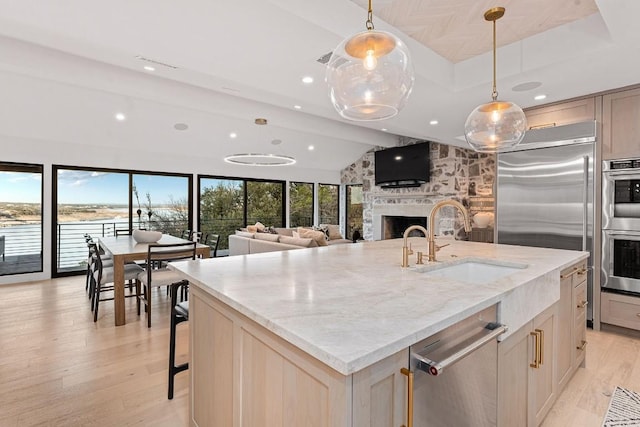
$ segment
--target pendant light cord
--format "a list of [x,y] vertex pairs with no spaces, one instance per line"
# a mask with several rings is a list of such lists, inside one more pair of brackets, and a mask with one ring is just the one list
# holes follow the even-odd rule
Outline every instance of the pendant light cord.
[[366,26],[367,30],[372,30],[374,29],[373,20],[372,4],[372,0],[369,0],[368,5],[368,15],[366,23]]
[[496,82],[496,59],[497,55],[496,50],[496,20],[493,20],[493,78],[492,97],[493,101],[496,101],[498,96]]

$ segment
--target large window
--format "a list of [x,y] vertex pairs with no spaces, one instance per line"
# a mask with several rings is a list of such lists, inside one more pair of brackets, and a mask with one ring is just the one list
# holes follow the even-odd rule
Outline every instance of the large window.
[[4,163],[0,163],[0,275],[6,275],[37,272],[43,272],[42,251],[42,175],[43,167],[39,165]]
[[319,194],[318,192],[319,206],[320,224],[339,224],[339,185],[319,184]]
[[103,169],[85,169],[70,167],[54,166],[54,200],[55,208],[54,241],[56,245],[54,252],[54,274],[66,274],[84,270],[86,266],[87,248],[84,236],[87,234],[94,238],[114,235],[116,229],[144,228],[161,231],[167,234],[180,235],[181,231],[189,227],[190,210],[191,178],[187,175],[177,175],[141,173]]
[[289,187],[289,199],[290,203],[289,214],[289,221],[290,227],[296,227],[300,226],[305,227],[309,227],[313,225],[313,217],[314,205],[313,201],[314,197],[313,193],[314,189],[314,185],[312,183],[290,182]]
[[346,185],[346,238],[353,238],[355,230],[362,236],[363,224],[363,200],[362,185]]
[[228,236],[237,229],[261,221],[265,226],[284,227],[284,182],[264,181],[218,177],[199,177],[200,212],[199,217],[200,224],[199,228],[204,234],[211,233],[220,235],[219,249],[224,250],[228,248]]
[[219,249],[223,250],[228,248],[228,235],[233,234],[234,230],[245,225],[245,209],[244,182],[243,180],[208,178],[200,178],[199,183],[200,207],[199,222],[200,220],[199,229],[205,234],[211,233],[220,235],[219,245]]

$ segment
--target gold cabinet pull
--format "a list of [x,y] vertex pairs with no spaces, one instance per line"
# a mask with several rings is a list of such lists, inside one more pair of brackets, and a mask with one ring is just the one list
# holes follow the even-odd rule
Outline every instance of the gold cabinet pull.
[[539,330],[534,331],[536,332],[530,332],[530,336],[533,336],[535,340],[534,359],[533,363],[530,363],[530,367],[538,369],[540,365],[539,359],[540,351],[540,337]]
[[539,357],[539,361],[540,365],[544,364],[544,331],[540,329],[535,329],[537,330],[535,331],[540,333],[540,338]]
[[[413,427],[413,399],[414,401],[413,391],[414,373],[410,370],[406,368],[401,368],[401,373],[407,377],[408,396],[407,409],[408,412],[407,417],[407,423],[406,427]],[[405,427],[404,425],[401,427]]]
[[580,269],[577,273],[578,275],[582,275],[586,274],[587,270],[584,268]]
[[585,340],[581,340],[581,345],[577,346],[576,348],[579,350],[584,351],[587,345],[587,341]]
[[586,307],[588,305],[588,301],[584,300],[580,302],[577,306],[577,308],[582,308],[582,309]]

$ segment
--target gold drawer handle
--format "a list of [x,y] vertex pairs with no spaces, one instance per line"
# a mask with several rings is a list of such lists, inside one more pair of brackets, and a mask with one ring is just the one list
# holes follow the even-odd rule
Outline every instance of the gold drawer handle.
[[575,347],[579,350],[584,351],[587,345],[587,341],[582,339],[581,344],[582,345]]
[[565,275],[561,274],[561,279],[569,278],[570,277],[577,273],[578,273],[578,267],[573,267],[570,273],[569,273]]
[[582,275],[586,274],[587,270],[583,268],[581,269],[577,272],[578,275]]
[[[576,308],[580,308],[584,309],[588,304],[588,301],[584,300],[576,306],[578,307]],[[636,314],[640,317],[640,313]]]
[[[401,368],[401,373],[407,377],[408,396],[407,409],[408,412],[407,417],[407,422],[406,427],[413,427],[413,402],[414,398],[413,393],[414,373],[410,370],[406,368]],[[404,425],[401,427],[405,427]]]
[[540,358],[539,356],[540,365],[544,364],[544,331],[540,329],[535,330],[540,333],[540,338],[541,336],[540,343]]
[[530,363],[530,367],[537,369],[539,368],[541,363],[540,360],[541,356],[540,345],[541,337],[540,330],[536,328],[535,332],[530,332],[530,336],[536,337],[535,338],[535,354],[533,363]]

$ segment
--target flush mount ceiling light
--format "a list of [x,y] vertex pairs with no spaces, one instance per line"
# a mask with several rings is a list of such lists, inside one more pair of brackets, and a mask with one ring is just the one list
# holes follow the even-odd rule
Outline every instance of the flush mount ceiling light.
[[523,111],[517,104],[507,101],[498,101],[496,85],[496,21],[504,15],[505,7],[496,7],[485,12],[484,19],[493,23],[493,79],[492,102],[480,105],[468,116],[465,125],[465,138],[468,144],[477,152],[493,153],[514,147],[521,142],[524,136],[526,127],[526,118]]
[[334,51],[327,65],[326,76],[330,98],[335,109],[343,118],[356,121],[370,121],[387,119],[396,115],[404,106],[413,86],[414,80],[414,72],[408,49],[403,42],[391,33],[374,30],[371,0],[369,0],[366,30],[342,41]]
[[252,166],[280,166],[291,165],[297,162],[294,158],[286,156],[273,154],[249,153],[244,153],[240,154],[235,154],[224,157],[225,162],[233,164]]

